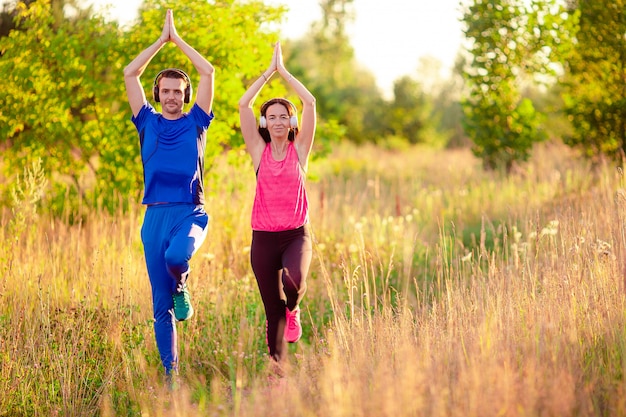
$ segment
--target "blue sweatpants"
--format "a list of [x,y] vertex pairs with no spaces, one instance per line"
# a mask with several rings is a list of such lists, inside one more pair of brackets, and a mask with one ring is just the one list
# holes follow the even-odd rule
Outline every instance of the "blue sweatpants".
[[152,291],[154,326],[156,341],[162,363],[168,374],[177,369],[178,361],[176,322],[173,313],[173,302],[172,295],[179,280],[186,280],[189,270],[189,260],[202,244],[206,236],[209,217],[202,206],[191,204],[161,204],[147,207],[141,233],[146,263]]

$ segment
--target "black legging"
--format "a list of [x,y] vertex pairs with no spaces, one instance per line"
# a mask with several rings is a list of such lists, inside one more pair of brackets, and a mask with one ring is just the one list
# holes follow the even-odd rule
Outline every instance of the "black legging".
[[251,265],[256,278],[265,310],[267,321],[267,339],[270,356],[279,362],[284,357],[287,347],[284,339],[285,317],[285,307],[293,310],[301,300],[306,290],[306,279],[312,256],[312,247],[309,227],[305,225],[297,229],[277,232],[253,231],[251,249]]

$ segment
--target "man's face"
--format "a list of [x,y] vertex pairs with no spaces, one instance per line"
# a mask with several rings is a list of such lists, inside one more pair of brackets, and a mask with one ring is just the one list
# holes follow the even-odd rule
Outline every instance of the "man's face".
[[159,97],[163,112],[172,115],[179,115],[182,111],[184,104],[184,91],[186,84],[183,79],[171,78],[162,78],[159,82]]

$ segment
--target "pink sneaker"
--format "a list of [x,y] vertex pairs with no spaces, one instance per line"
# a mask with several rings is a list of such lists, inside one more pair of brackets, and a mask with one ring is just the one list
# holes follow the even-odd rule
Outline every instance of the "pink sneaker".
[[300,310],[298,306],[292,311],[286,308],[286,324],[285,326],[284,337],[288,343],[295,343],[301,338],[302,334],[302,330],[300,318]]

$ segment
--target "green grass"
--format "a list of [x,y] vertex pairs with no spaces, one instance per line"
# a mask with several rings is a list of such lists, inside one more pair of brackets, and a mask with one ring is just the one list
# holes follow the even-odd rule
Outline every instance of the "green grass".
[[414,148],[395,153],[372,148],[339,147],[328,159],[312,162],[308,188],[314,237],[314,257],[302,310],[304,337],[292,347],[286,385],[268,385],[269,365],[265,344],[263,310],[249,262],[249,218],[254,190],[254,173],[225,163],[218,166],[206,207],[211,216],[208,239],[192,261],[191,289],[196,311],[193,319],[178,326],[181,361],[181,389],[171,394],[164,385],[152,329],[150,292],[139,235],[144,208],[134,204],[128,213],[113,215],[89,211],[79,224],[52,218],[43,210],[32,210],[25,200],[37,193],[41,180],[34,175],[20,183],[14,206],[1,212],[0,288],[0,416],[263,416],[626,416],[624,372],[626,332],[623,265],[625,200],[621,171],[612,166],[592,167],[568,150],[555,145],[538,148],[531,163],[506,178],[484,171],[468,151],[436,151]]

